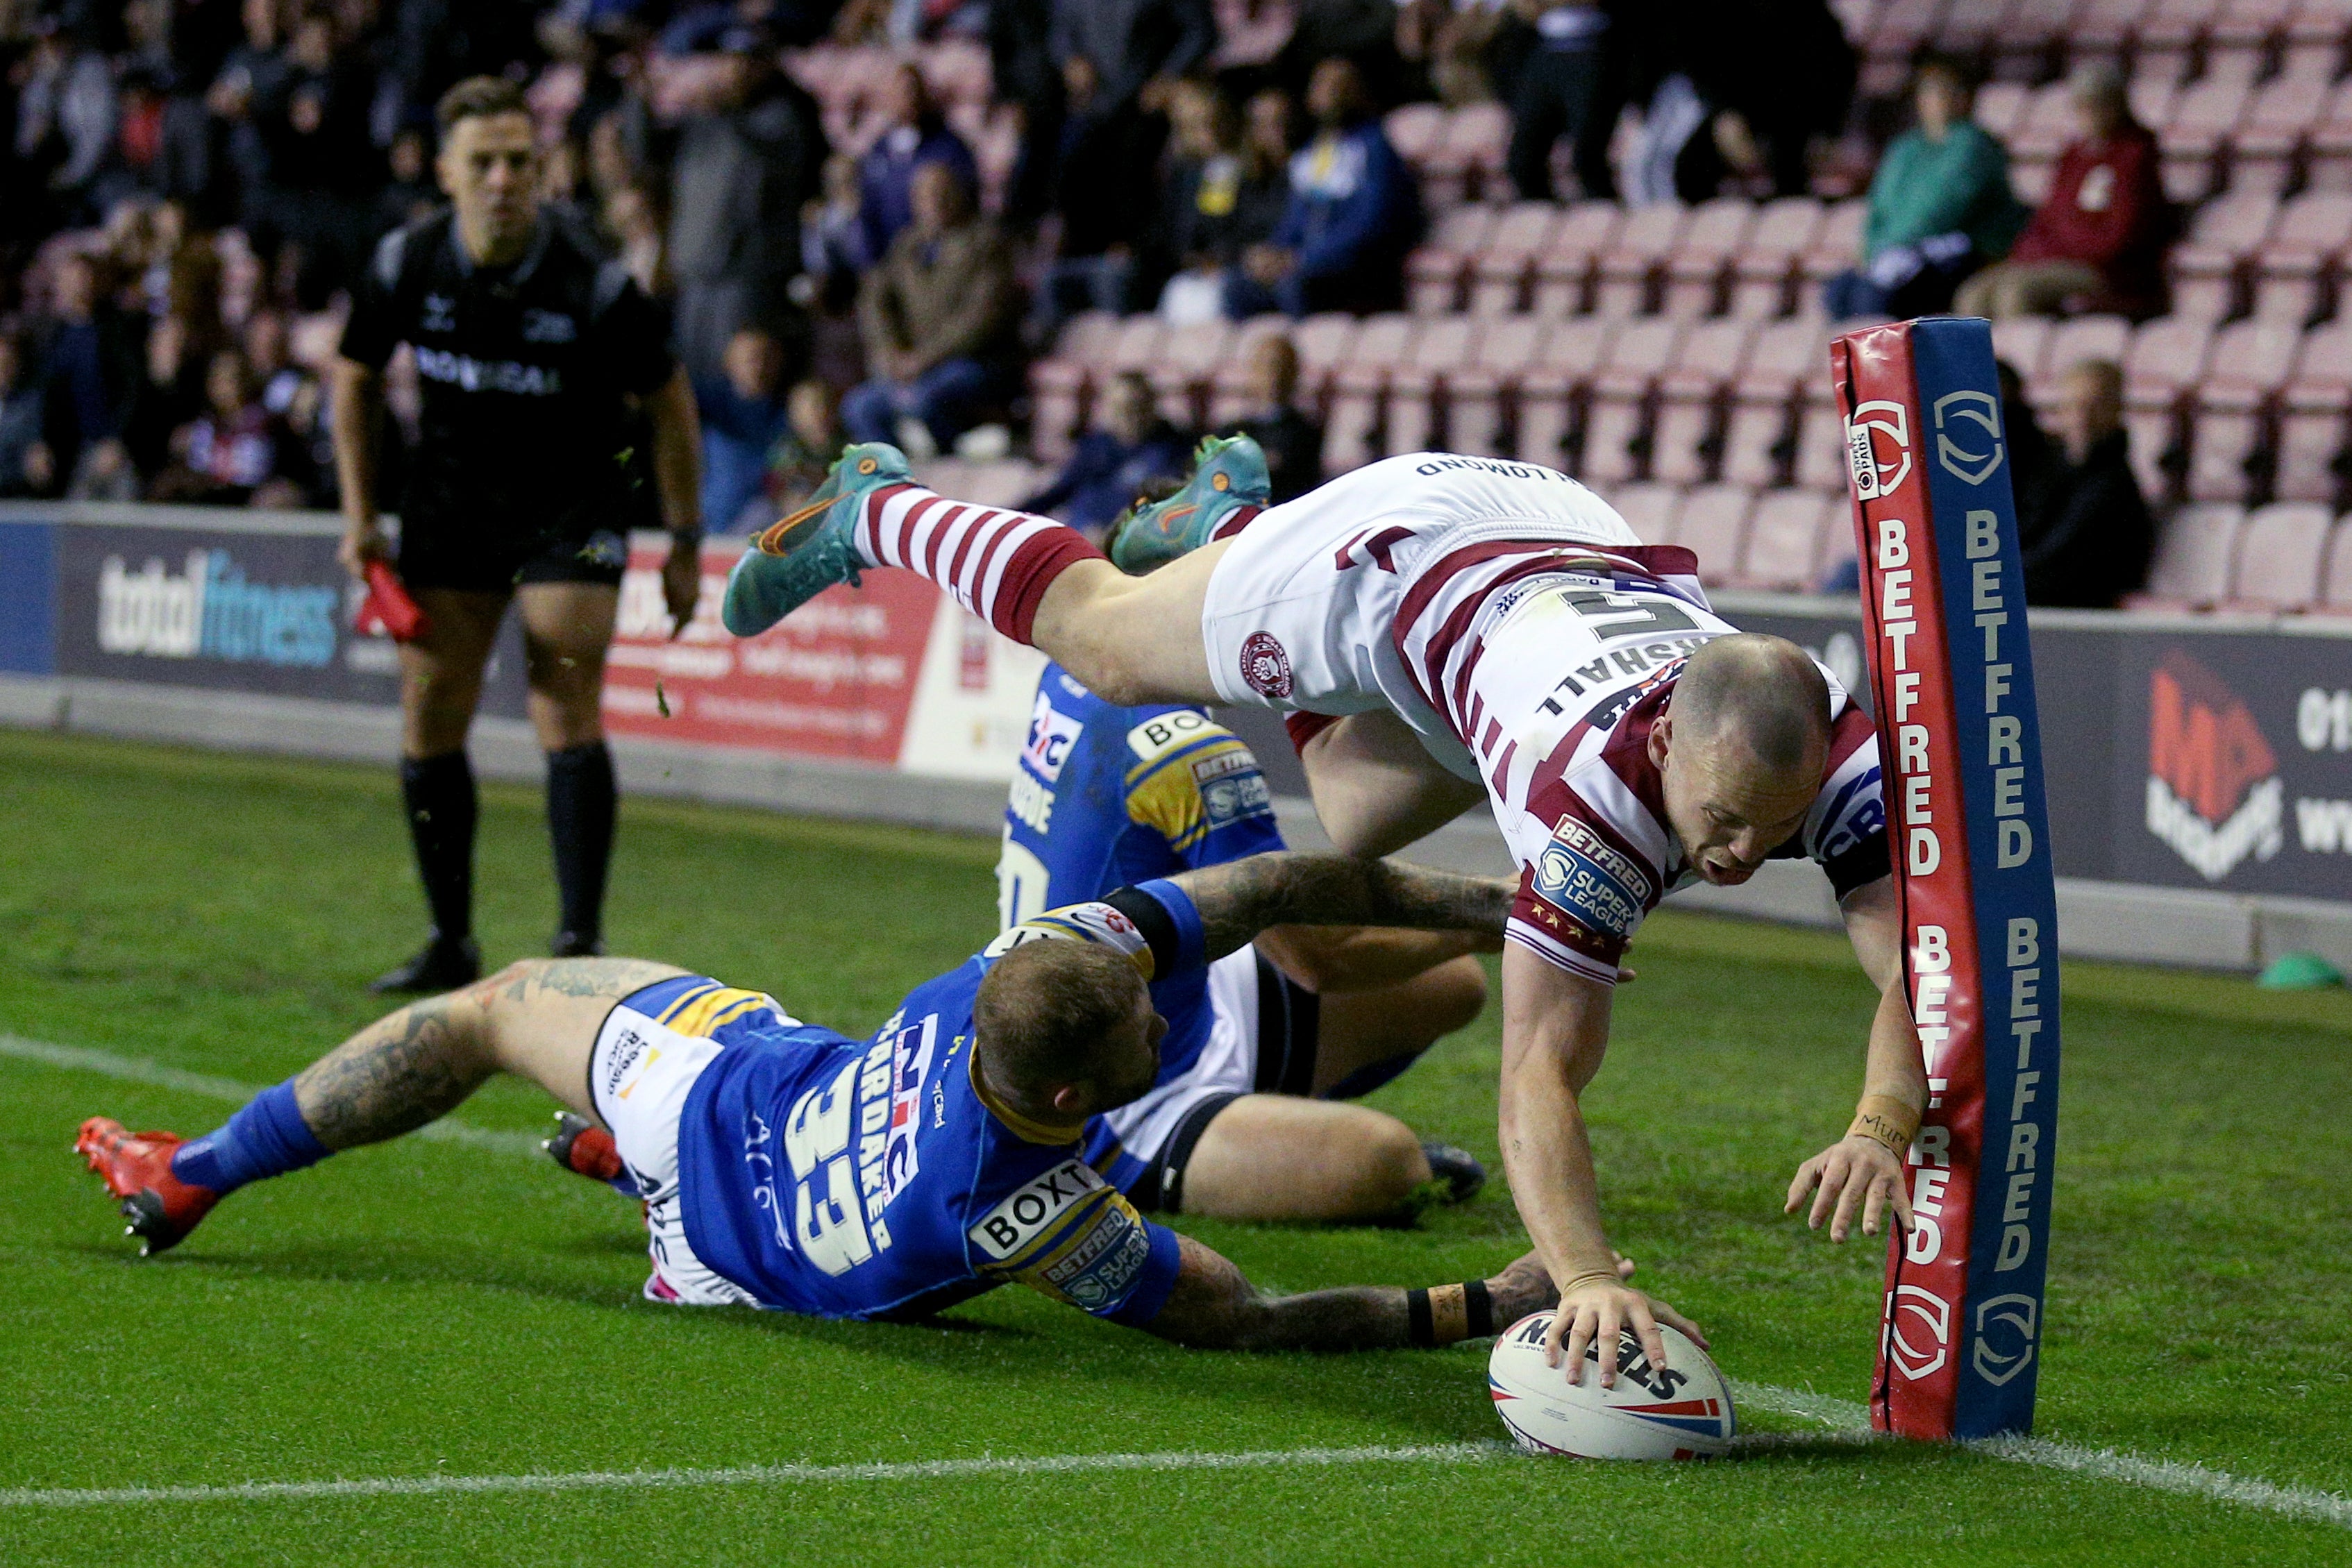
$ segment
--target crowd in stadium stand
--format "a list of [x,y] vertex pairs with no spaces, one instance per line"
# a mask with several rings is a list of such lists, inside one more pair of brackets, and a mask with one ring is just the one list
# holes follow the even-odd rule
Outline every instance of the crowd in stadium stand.
[[[2345,504],[2343,368],[2317,360],[2351,233],[2319,232],[2273,287],[2271,245],[2352,177],[2343,7],[2319,0],[0,0],[11,152],[0,179],[0,495],[320,507],[334,501],[320,390],[353,279],[382,235],[435,207],[433,102],[465,76],[502,75],[527,86],[546,151],[543,195],[667,305],[702,416],[709,526],[736,531],[807,490],[840,440],[900,440],[918,455],[1026,461],[1009,494],[1092,528],[1181,471],[1199,429],[1248,427],[1268,447],[1280,495],[1418,437],[1566,465],[1604,486],[1671,486],[1626,503],[1699,540],[1738,486],[1735,552],[1752,530],[1815,530],[1732,582],[1839,582],[1835,526],[1780,493],[1825,494],[1836,473],[1815,390],[1792,379],[1748,407],[1774,328],[1954,310],[1989,316],[2024,379],[2012,412],[2021,511],[2045,602],[2114,603],[2144,587],[2156,512],[2226,505],[2231,561],[2247,506]],[[2229,332],[2264,346],[2228,403],[2200,377]],[[2319,542],[2315,592],[2340,553],[2352,595],[2352,545]],[[415,405],[394,362],[394,416]]]

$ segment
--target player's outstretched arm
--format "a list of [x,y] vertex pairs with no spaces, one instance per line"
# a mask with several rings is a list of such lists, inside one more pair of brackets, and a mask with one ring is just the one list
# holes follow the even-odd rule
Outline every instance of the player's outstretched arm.
[[1858,957],[1881,993],[1869,1040],[1864,1082],[1853,1120],[1843,1138],[1803,1164],[1790,1184],[1783,1212],[1795,1212],[1811,1194],[1808,1225],[1817,1230],[1827,1220],[1832,1240],[1846,1240],[1859,1215],[1863,1234],[1877,1235],[1885,1208],[1892,1204],[1899,1226],[1907,1235],[1912,1224],[1906,1156],[1925,1107],[1927,1089],[1919,1041],[1906,994],[1901,956],[1902,926],[1891,876],[1854,890],[1843,902],[1843,913]]
[[1172,879],[1196,905],[1203,928],[1207,957],[1213,960],[1243,947],[1267,927],[1288,925],[1403,927],[1501,934],[1517,886],[1510,880],[1461,875],[1398,863],[1301,852],[1275,852],[1180,874]]
[[1158,1337],[1194,1348],[1254,1351],[1344,1351],[1443,1345],[1496,1333],[1523,1316],[1552,1305],[1557,1295],[1540,1261],[1530,1253],[1488,1279],[1413,1291],[1391,1287],[1349,1287],[1283,1296],[1263,1296],[1231,1261],[1191,1237],[1180,1237],[1181,1270],[1168,1301],[1144,1328]]
[[1578,1098],[1598,1069],[1610,1036],[1611,990],[1545,961],[1522,946],[1507,943],[1503,963],[1505,1013],[1498,1127],[1513,1197],[1535,1247],[1559,1289],[1561,1302],[1546,1349],[1561,1356],[1571,1381],[1580,1379],[1586,1346],[1597,1343],[1601,1385],[1614,1385],[1620,1327],[1633,1327],[1654,1364],[1669,1362],[1657,1323],[1664,1321],[1706,1346],[1702,1331],[1673,1309],[1626,1284],[1601,1220],[1595,1169]]

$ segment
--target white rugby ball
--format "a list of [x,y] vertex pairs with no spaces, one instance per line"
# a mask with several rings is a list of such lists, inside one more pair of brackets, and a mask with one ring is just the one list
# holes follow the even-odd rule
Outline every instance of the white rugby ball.
[[1543,1344],[1555,1313],[1546,1310],[1523,1318],[1497,1339],[1490,1354],[1489,1388],[1497,1414],[1519,1448],[1531,1454],[1620,1459],[1691,1459],[1726,1453],[1737,1427],[1729,1386],[1706,1354],[1675,1328],[1660,1323],[1669,1364],[1654,1366],[1632,1329],[1621,1331],[1617,1382],[1608,1390],[1600,1385],[1597,1348],[1588,1348],[1581,1381],[1570,1384],[1567,1366],[1547,1365]]

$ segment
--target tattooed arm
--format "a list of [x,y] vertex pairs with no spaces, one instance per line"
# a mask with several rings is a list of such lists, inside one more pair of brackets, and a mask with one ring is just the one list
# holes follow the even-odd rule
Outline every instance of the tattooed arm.
[[[1409,1291],[1391,1287],[1349,1287],[1284,1296],[1262,1296],[1233,1263],[1191,1237],[1181,1237],[1181,1270],[1168,1302],[1144,1328],[1158,1337],[1195,1348],[1255,1351],[1305,1350],[1340,1351],[1404,1347],[1414,1343],[1412,1305]],[[1492,1332],[1499,1332],[1527,1314],[1553,1305],[1558,1295],[1538,1259],[1530,1253],[1484,1282],[1489,1298]],[[1427,1293],[1438,1301],[1425,1343],[1451,1343],[1467,1336],[1456,1286],[1441,1286]]]
[[1250,943],[1262,931],[1276,925],[1354,925],[1468,931],[1499,936],[1517,886],[1512,880],[1461,875],[1395,862],[1298,852],[1274,852],[1180,874],[1171,879],[1194,902],[1203,925],[1208,959],[1222,957]]

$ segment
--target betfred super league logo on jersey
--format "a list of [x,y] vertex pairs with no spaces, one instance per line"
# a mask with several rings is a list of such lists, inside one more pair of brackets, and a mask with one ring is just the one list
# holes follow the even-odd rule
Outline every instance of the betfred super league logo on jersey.
[[2177,648],[2168,653],[2150,675],[2149,762],[2146,799],[2146,827],[2209,881],[2220,882],[2251,856],[2266,861],[2276,855],[2284,841],[2283,785],[2274,755],[2243,700],[2210,670]]

